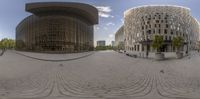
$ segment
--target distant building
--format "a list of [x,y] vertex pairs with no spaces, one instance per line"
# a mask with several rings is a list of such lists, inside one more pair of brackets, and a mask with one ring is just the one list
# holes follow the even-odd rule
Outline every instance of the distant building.
[[36,52],[59,53],[66,53],[81,52],[93,50],[93,33],[94,31],[93,26],[94,24],[98,24],[98,10],[93,6],[86,4],[81,3],[65,2],[41,2],[37,3],[30,3],[26,4],[26,11],[31,13],[33,14],[29,16],[19,23],[16,29],[16,50],[32,51]]
[[124,26],[121,26],[117,32],[115,34],[115,44],[116,48],[120,50],[124,50],[124,40],[125,42],[124,35]]
[[115,46],[115,41],[111,41],[111,46]]
[[164,43],[161,49],[162,52],[176,52],[177,50],[176,48],[172,46],[172,42],[173,38],[178,36],[183,38],[184,39],[184,43],[180,50],[186,53],[191,50],[195,49],[196,45],[197,40],[198,42],[199,32],[199,26],[198,22],[190,13],[190,9],[185,7],[178,6],[162,5],[155,5],[149,6],[143,6],[134,8],[127,10],[124,14],[124,25],[125,45],[125,50],[132,53],[132,52],[136,54],[143,54],[146,52],[156,52],[156,50],[151,46],[153,39],[155,35],[159,35],[163,37]]
[[106,41],[104,40],[101,40],[97,41],[97,46],[106,46]]

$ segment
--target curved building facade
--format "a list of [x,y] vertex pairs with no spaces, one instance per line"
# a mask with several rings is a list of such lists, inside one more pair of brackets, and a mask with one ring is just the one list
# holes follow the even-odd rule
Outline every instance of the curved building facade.
[[154,5],[156,6],[143,6],[134,8],[127,10],[124,14],[125,21],[124,22],[125,42],[125,50],[132,52],[140,52],[140,54],[144,52],[152,52],[156,51],[152,48],[151,44],[153,39],[155,35],[160,35],[163,37],[164,43],[162,50],[164,52],[175,52],[176,50],[172,45],[172,41],[173,37],[180,36],[184,39],[184,44],[181,48],[181,50],[185,52],[191,50],[195,48],[195,43],[197,42],[199,35],[199,25],[197,20],[190,15],[190,9],[184,7],[176,6],[158,6]]
[[98,24],[98,12],[96,8],[87,4],[77,3],[55,2],[46,2],[44,3],[32,3],[26,4],[26,11],[33,13],[33,14],[26,18],[20,23],[19,24],[16,29],[16,49],[18,50],[31,51],[37,52],[58,53],[67,53],[80,52],[89,51],[93,50],[93,26],[94,24]]
[[121,26],[117,31],[115,34],[115,45],[118,49],[123,50],[124,50],[124,26]]
[[117,31],[115,34],[115,44],[116,46],[119,45],[120,42],[124,42],[124,26],[121,26]]

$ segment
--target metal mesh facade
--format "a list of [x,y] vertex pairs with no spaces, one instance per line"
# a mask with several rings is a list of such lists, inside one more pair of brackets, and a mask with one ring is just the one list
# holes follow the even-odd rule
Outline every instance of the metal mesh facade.
[[118,31],[115,33],[115,46],[117,46],[121,43],[124,43],[124,26],[122,26],[118,29],[120,30],[116,30]]
[[199,31],[199,26],[198,21],[193,18],[190,14],[190,9],[184,7],[174,6],[158,6],[154,5],[156,6],[143,6],[127,10],[124,14],[125,21],[124,22],[125,42],[125,49],[128,51],[144,52],[147,51],[153,52],[155,51],[152,47],[151,45],[154,35],[160,35],[163,37],[164,41],[164,45],[162,49],[163,52],[173,52],[176,50],[172,45],[172,41],[173,37],[180,36],[184,38],[184,46],[182,47],[182,51],[188,51],[194,48],[195,47],[195,43],[198,39]]
[[32,15],[26,18],[17,26],[16,31],[16,49],[18,50],[33,51],[38,52],[59,53],[63,53],[80,52],[89,51],[93,50],[93,24],[83,17],[77,15],[72,13],[66,13],[62,12],[60,13],[56,13],[49,11],[44,13],[40,13],[40,15]]

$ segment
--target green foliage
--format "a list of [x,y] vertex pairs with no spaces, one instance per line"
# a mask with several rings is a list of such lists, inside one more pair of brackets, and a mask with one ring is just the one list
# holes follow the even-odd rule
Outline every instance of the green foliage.
[[111,46],[98,46],[94,49],[98,51],[101,50],[113,50],[113,47]]
[[5,38],[1,40],[0,43],[0,48],[3,49],[11,49],[15,47],[15,40],[10,39],[6,38]]
[[172,41],[172,45],[178,49],[179,50],[182,45],[183,45],[184,41],[182,37],[178,36],[179,37],[174,37]]
[[159,53],[161,50],[162,45],[163,46],[164,41],[162,36],[156,35],[155,34],[153,41],[152,46],[155,50],[156,48]]

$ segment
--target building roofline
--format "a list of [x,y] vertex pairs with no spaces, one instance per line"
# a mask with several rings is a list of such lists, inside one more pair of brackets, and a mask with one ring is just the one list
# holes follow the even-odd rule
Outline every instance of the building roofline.
[[29,12],[33,13],[34,15],[38,15],[43,12],[54,11],[58,11],[69,12],[73,13],[72,12],[85,18],[90,22],[93,24],[98,24],[98,12],[97,8],[91,5],[82,3],[74,2],[35,2],[33,3],[27,3],[26,6],[26,11]]
[[154,5],[144,5],[133,7],[125,11],[124,14],[125,14],[134,9],[142,8],[149,7],[173,7],[182,8],[190,11],[191,9],[187,7],[175,5],[163,5],[165,4],[161,5],[155,4],[156,5],[152,4]]

